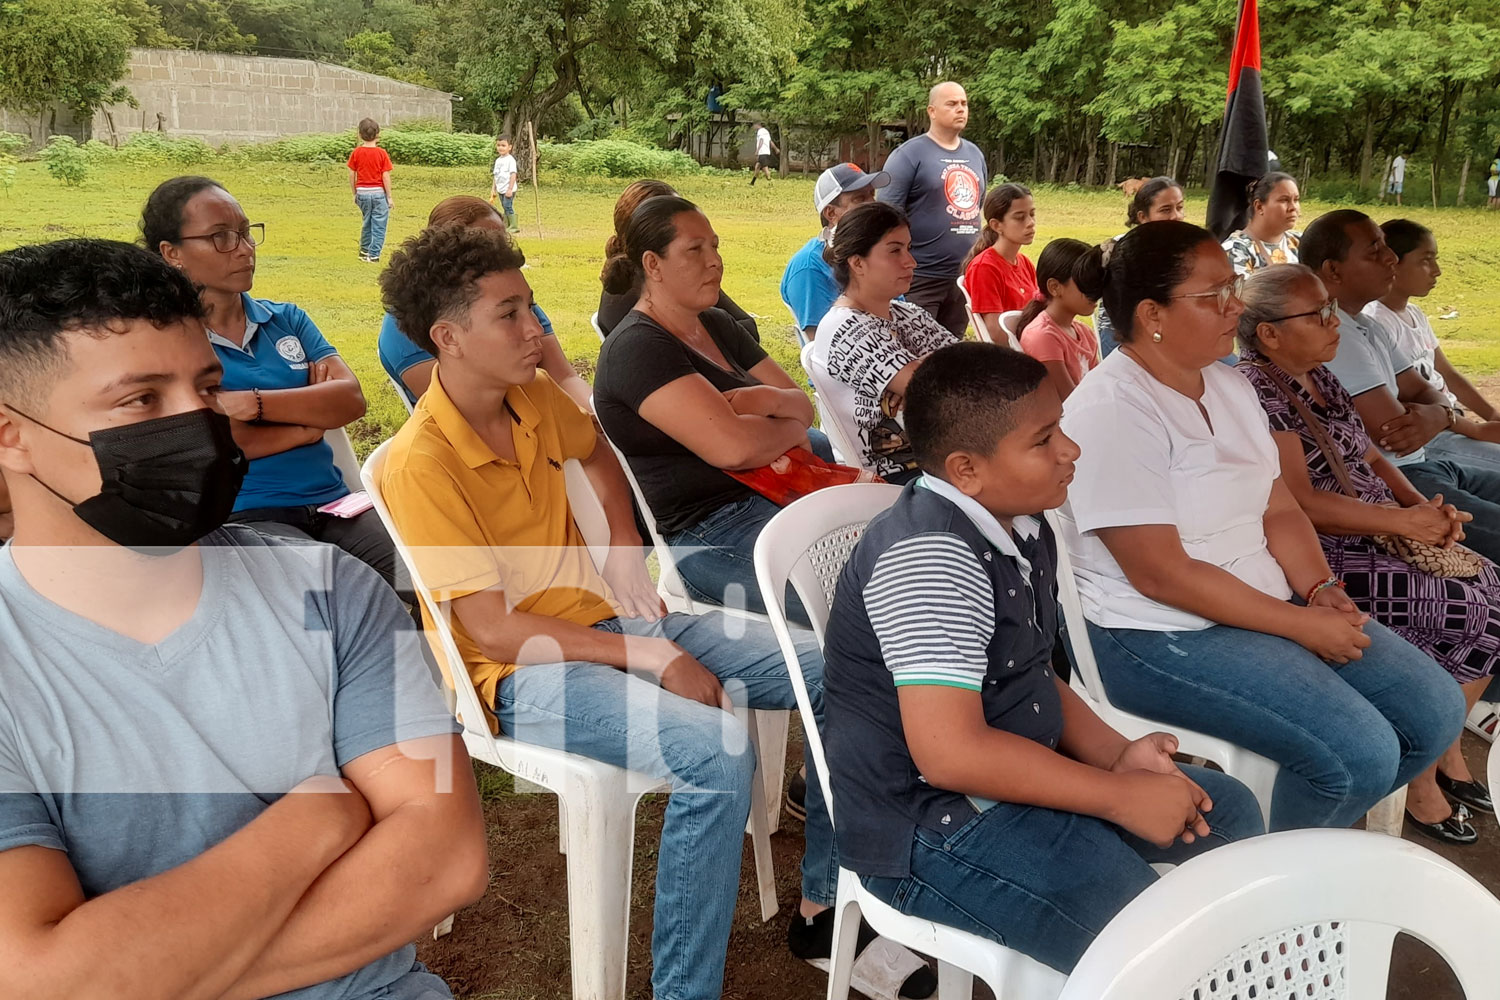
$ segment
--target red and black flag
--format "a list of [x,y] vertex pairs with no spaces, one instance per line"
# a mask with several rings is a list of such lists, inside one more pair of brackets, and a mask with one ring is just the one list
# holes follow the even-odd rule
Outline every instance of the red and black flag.
[[1267,171],[1268,141],[1261,77],[1261,56],[1257,0],[1242,0],[1229,73],[1227,101],[1223,119],[1218,160],[1207,212],[1207,228],[1221,240],[1246,224],[1249,207],[1248,186]]

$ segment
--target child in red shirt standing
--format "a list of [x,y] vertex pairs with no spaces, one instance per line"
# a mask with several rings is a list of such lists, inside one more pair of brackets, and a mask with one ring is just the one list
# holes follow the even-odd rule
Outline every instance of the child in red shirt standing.
[[[1036,273],[1040,288],[1038,294],[1024,309],[1017,325],[1023,352],[1045,364],[1049,379],[1064,401],[1086,373],[1094,368],[1099,360],[1099,343],[1094,331],[1077,317],[1093,312],[1097,299],[1079,288],[1078,275],[1102,266],[1102,252],[1077,239],[1062,238],[1051,241],[1039,256]],[[1086,276],[1083,284],[1090,286]]]
[[351,153],[347,165],[349,169],[354,200],[362,215],[362,223],[359,248],[359,260],[378,264],[385,240],[388,216],[393,206],[390,188],[390,176],[393,165],[387,152],[376,145],[381,129],[373,119],[365,118],[358,124],[358,132],[361,142]]
[[974,315],[992,341],[1004,344],[1008,338],[998,322],[1001,313],[1022,310],[1038,291],[1036,272],[1031,262],[1020,250],[1035,238],[1035,206],[1029,189],[1020,184],[1004,183],[991,190],[983,202],[984,228],[977,239],[964,266],[964,281]]

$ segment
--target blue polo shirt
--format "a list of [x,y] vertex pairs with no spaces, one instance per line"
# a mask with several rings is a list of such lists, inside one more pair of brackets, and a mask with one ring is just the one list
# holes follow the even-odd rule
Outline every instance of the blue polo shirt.
[[[295,305],[242,296],[248,330],[243,348],[210,331],[209,338],[224,368],[223,388],[227,390],[275,390],[307,387],[311,364],[337,354],[305,312]],[[252,460],[234,507],[235,511],[326,504],[350,492],[334,462],[331,448],[323,440],[312,444]]]
[[827,245],[821,232],[795,253],[789,261],[780,286],[781,298],[795,314],[799,329],[815,328],[841,293],[831,267],[822,256]]
[[[415,405],[416,398],[401,380],[401,375],[416,364],[435,360],[433,356],[418,346],[402,332],[391,313],[385,313],[378,336],[377,347],[380,362],[385,372],[399,387],[409,404]],[[554,331],[549,319],[539,306],[533,305],[532,311],[547,336],[554,336]]]

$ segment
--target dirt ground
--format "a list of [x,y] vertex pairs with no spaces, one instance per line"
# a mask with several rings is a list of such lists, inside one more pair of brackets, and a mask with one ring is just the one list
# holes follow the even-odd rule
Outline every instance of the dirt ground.
[[[557,800],[546,794],[511,794],[509,777],[478,764],[490,831],[492,879],[490,889],[479,903],[458,913],[453,933],[439,941],[419,941],[419,957],[449,981],[460,1000],[559,1000],[570,995],[565,857],[558,852]],[[786,816],[772,842],[781,912],[768,923],[761,925],[753,885],[753,861],[746,841],[740,897],[730,944],[724,996],[730,1000],[820,1000],[826,993],[826,976],[789,955],[785,943],[786,926],[798,900],[801,825]],[[642,801],[638,816],[630,934],[628,1000],[650,1000],[650,939],[656,850],[665,798],[650,795]],[[1400,938],[1396,945],[1388,1000],[1465,1000],[1443,960],[1415,940]],[[1493,892],[1500,893],[1500,828],[1492,816],[1477,816],[1480,843],[1466,848],[1448,848],[1408,832],[1407,838],[1432,849],[1465,869]],[[1464,750],[1475,775],[1483,776],[1489,744],[1466,732]],[[793,747],[789,759],[800,762],[800,750]],[[975,996],[990,997],[981,985]]]

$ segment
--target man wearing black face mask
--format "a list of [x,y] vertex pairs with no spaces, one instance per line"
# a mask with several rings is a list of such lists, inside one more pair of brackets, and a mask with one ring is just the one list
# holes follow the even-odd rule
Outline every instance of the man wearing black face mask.
[[332,546],[292,546],[240,525],[225,526],[245,463],[215,402],[221,369],[201,327],[199,298],[189,281],[152,254],[118,242],[71,240],[0,253],[0,464],[14,506],[15,538],[0,551],[0,886],[0,996],[259,997],[291,992],[300,1000],[444,1000],[448,987],[416,963],[408,941],[482,892],[487,878],[483,823],[466,754],[419,654],[419,639],[393,593],[370,568]]

